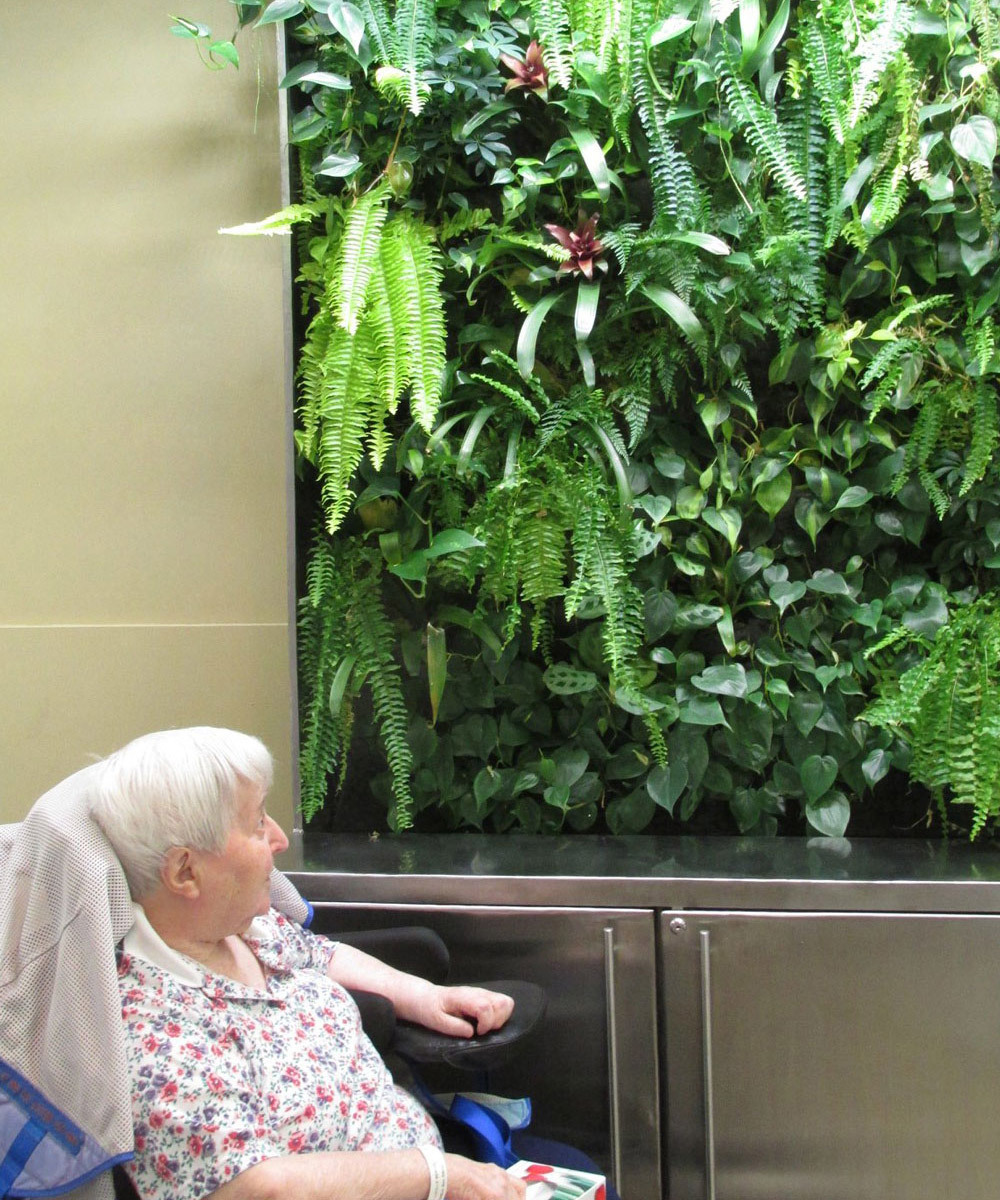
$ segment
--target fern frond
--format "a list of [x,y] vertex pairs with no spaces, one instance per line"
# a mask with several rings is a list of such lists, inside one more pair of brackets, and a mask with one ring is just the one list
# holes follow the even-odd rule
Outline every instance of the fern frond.
[[799,29],[799,37],[808,71],[816,89],[823,116],[838,144],[843,146],[846,140],[848,119],[846,99],[850,92],[848,67],[843,55],[844,39],[834,25],[822,22],[810,14],[803,14]]
[[902,50],[913,21],[914,9],[906,0],[881,0],[870,17],[869,27],[860,37],[854,49],[854,67],[851,92],[851,103],[847,118],[847,126],[853,129],[867,110],[876,102],[878,95],[875,85],[879,82],[892,59]]
[[370,427],[371,403],[376,377],[376,360],[374,338],[370,327],[363,323],[354,337],[338,327],[332,330],[323,367],[323,375],[319,394],[318,433],[315,461],[320,478],[321,492],[328,530],[332,533],[338,528],[349,510],[353,497],[350,483],[363,455],[363,441]]
[[510,400],[515,409],[536,424],[540,419],[540,414],[521,392],[491,377],[478,373],[470,373],[470,378],[482,383],[494,391]]
[[442,219],[437,239],[442,243],[449,241],[464,234],[474,232],[492,222],[493,218],[491,211],[485,208],[462,208],[447,215]]
[[440,401],[445,361],[445,336],[444,309],[441,291],[442,269],[440,253],[433,244],[431,230],[405,213],[394,219],[383,236],[381,247],[386,281],[395,323],[397,313],[402,315],[411,394],[411,413],[428,434],[432,429]]
[[405,74],[407,85],[408,106],[413,115],[420,115],[427,95],[426,83],[421,79],[421,72],[432,60],[435,25],[433,0],[397,0],[395,14],[394,65]]
[[807,198],[806,186],[773,109],[764,103],[754,86],[740,75],[740,63],[729,41],[725,40],[716,60],[722,91],[731,110],[750,143],[766,163],[788,193],[804,203]]
[[971,443],[965,461],[959,496],[965,496],[973,485],[984,477],[1000,439],[1000,422],[997,393],[992,381],[978,380],[975,385]]
[[339,325],[352,334],[356,333],[366,298],[368,283],[377,257],[379,243],[387,216],[388,184],[381,184],[358,199],[347,215],[346,225],[338,249],[338,256],[327,287],[327,302],[332,305]]
[[410,379],[410,366],[408,361],[406,324],[408,316],[398,291],[390,288],[385,269],[384,256],[380,253],[373,266],[369,287],[369,303],[365,318],[374,333],[377,355],[377,389],[379,410],[384,414],[396,413],[399,400]]
[[366,30],[377,60],[380,64],[389,64],[395,61],[394,47],[395,33],[384,0],[356,0],[364,18]]
[[640,232],[641,227],[638,223],[627,222],[614,229],[602,233],[601,238],[604,245],[614,253],[621,271],[625,271],[631,251]]
[[383,606],[380,589],[374,584],[365,590],[364,603],[358,604],[351,612],[356,651],[367,672],[367,683],[371,690],[374,712],[390,769],[395,805],[389,824],[398,832],[413,827],[413,801],[410,782],[413,766],[413,758],[408,739],[409,718],[403,693],[400,670],[394,656],[395,632]]
[[532,17],[532,22],[536,37],[542,48],[544,60],[550,81],[568,89],[572,81],[572,71],[573,55],[569,17],[565,0],[529,0]]

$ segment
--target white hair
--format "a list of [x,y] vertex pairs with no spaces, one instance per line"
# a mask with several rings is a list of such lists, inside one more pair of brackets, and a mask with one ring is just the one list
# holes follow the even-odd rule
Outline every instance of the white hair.
[[121,861],[133,898],[141,899],[159,887],[161,866],[168,850],[179,845],[210,852],[222,851],[237,815],[237,791],[241,783],[250,783],[268,791],[273,779],[273,759],[261,740],[238,731],[209,727],[194,727],[153,732],[135,739],[104,760],[91,802],[91,812]]

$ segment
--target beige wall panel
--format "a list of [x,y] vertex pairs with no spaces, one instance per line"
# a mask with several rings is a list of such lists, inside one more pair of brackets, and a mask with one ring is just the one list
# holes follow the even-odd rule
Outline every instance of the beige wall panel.
[[[43,12],[33,0],[4,0],[0,6],[0,263],[0,678],[0,820],[19,818],[36,794],[68,772],[147,729],[208,721],[260,732],[278,756],[277,815],[291,827],[294,700],[289,661],[289,459],[283,239],[222,238],[217,228],[264,216],[282,204],[273,30],[241,39],[242,70],[210,73],[200,63],[193,45],[170,35],[169,7],[149,0],[105,0],[101,5],[65,3]],[[235,20],[228,0],[195,0],[177,10],[229,37]]]
[[[282,267],[283,239],[222,238],[217,228],[266,214],[281,205],[272,37],[254,36],[241,74],[207,71],[191,45],[171,36],[164,7],[142,0],[59,6],[57,37],[40,22],[37,4],[7,0],[0,18],[2,123],[3,313],[0,469],[0,620],[4,622],[270,620],[286,618],[285,398]],[[232,6],[200,0],[193,7],[220,32],[232,28]],[[254,51],[265,68],[258,104]]]
[[232,726],[260,736],[276,756],[276,777],[269,808],[286,829],[291,827],[293,778],[287,708],[275,702],[275,692],[288,693],[287,631],[281,626],[251,626],[0,630],[0,659],[4,664],[4,737],[15,751],[0,758],[0,823],[21,819],[36,798],[62,778],[134,737],[153,729],[198,724]]

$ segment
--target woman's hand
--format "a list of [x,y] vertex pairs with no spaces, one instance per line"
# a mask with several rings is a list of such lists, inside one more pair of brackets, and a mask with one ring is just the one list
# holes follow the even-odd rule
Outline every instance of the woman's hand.
[[417,990],[410,1000],[407,1011],[400,1011],[400,1015],[429,1029],[455,1037],[481,1036],[502,1027],[513,1012],[515,1002],[507,995],[469,986],[449,987],[428,985],[427,989]]
[[475,1162],[461,1156],[446,1154],[445,1159],[448,1172],[448,1200],[523,1200],[526,1193],[526,1185],[522,1180],[516,1179],[499,1167]]
[[358,949],[340,943],[331,958],[327,970],[328,976],[345,986],[378,993],[391,999],[398,1016],[438,1032],[457,1037],[482,1035],[502,1027],[513,1011],[515,1001],[509,996],[475,987],[444,987],[394,969]]

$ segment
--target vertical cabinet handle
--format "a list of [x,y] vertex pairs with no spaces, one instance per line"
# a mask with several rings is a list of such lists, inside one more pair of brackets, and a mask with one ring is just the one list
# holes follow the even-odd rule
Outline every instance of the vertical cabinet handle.
[[604,927],[604,956],[608,1041],[608,1071],[609,1075],[611,1178],[616,1190],[621,1190],[621,1127],[618,1034],[616,1004],[614,927]]
[[705,1190],[706,1200],[716,1200],[716,1176],[713,1077],[711,964],[709,930],[700,930],[702,1046],[704,1093],[705,1163]]

